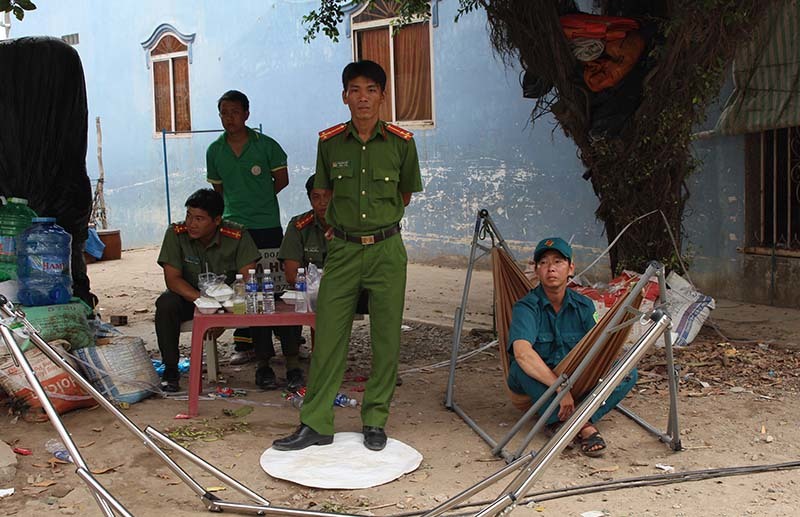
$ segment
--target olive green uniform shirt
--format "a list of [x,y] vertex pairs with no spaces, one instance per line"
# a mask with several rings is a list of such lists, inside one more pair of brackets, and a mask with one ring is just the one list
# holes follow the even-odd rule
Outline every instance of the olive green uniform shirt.
[[320,222],[314,214],[312,210],[292,218],[287,227],[278,254],[278,260],[292,260],[300,263],[302,267],[307,267],[310,262],[319,268],[323,268],[327,252],[327,240],[325,236],[325,230]]
[[423,191],[416,146],[413,138],[404,139],[388,130],[385,122],[379,121],[372,135],[367,142],[362,142],[353,124],[349,122],[345,130],[319,142],[314,188],[333,190],[333,195],[326,213],[326,221],[334,227],[348,233],[365,234],[387,228],[399,223],[404,213],[402,194]]
[[173,224],[166,230],[157,262],[163,267],[166,263],[182,271],[182,278],[196,289],[198,288],[198,275],[206,270],[218,274],[224,274],[228,283],[232,282],[241,268],[260,259],[260,254],[250,234],[239,225],[224,220],[207,247],[198,240],[190,238],[183,222]]
[[207,171],[207,180],[213,184],[222,184],[225,207],[223,218],[240,224],[249,229],[262,229],[280,227],[280,214],[278,201],[274,188],[273,172],[287,166],[287,155],[278,143],[270,137],[247,128],[249,139],[238,158],[227,142],[225,132],[210,145],[206,153]]

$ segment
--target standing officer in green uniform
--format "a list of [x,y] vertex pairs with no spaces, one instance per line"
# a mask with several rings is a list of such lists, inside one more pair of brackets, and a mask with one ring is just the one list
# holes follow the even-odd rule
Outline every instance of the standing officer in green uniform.
[[[225,202],[224,218],[243,225],[250,234],[259,249],[278,248],[282,240],[282,232],[277,194],[288,185],[287,155],[275,140],[246,126],[249,115],[249,101],[246,95],[236,90],[230,90],[222,95],[218,102],[219,115],[225,132],[210,145],[206,153],[207,169],[207,179],[218,193],[223,195]],[[259,360],[259,366],[256,372],[256,384],[266,389],[273,389],[277,387],[275,375],[269,364],[269,359],[275,354],[272,342],[272,329],[265,327],[258,327],[249,329],[239,329],[234,333],[235,353],[231,359],[231,364],[243,364],[253,357],[253,347]],[[289,351],[284,343],[284,329],[274,330],[281,339],[284,355]]]
[[328,244],[328,255],[317,304],[317,339],[313,350],[307,390],[300,417],[302,423],[292,435],[274,442],[272,447],[278,450],[298,450],[313,445],[332,444],[334,431],[333,402],[343,378],[352,323],[360,291],[368,291],[372,355],[371,374],[365,390],[361,414],[365,446],[372,450],[383,450],[387,439],[384,429],[395,386],[397,371],[406,279],[407,254],[400,233],[399,223],[414,192],[421,192],[422,186],[416,147],[411,132],[379,120],[379,108],[385,97],[386,74],[379,65],[370,61],[359,61],[346,66],[342,74],[343,100],[350,110],[352,119],[320,133],[314,190],[333,191],[326,215],[334,237]]
[[[325,220],[325,213],[331,196],[325,191],[313,190],[314,174],[306,182],[307,193],[312,209],[292,218],[287,226],[277,258],[282,262],[285,276],[288,284],[294,285],[299,267],[308,268],[308,264],[314,264],[318,268],[323,269],[327,252],[327,239],[325,235],[329,227]],[[303,372],[297,359],[302,332],[302,326],[287,327],[284,333],[282,345],[294,353],[295,360],[290,365],[287,357],[287,390],[296,391],[304,385]]]
[[158,344],[165,368],[162,378],[162,390],[169,392],[179,391],[179,374],[178,370],[179,352],[178,346],[181,323],[192,319],[194,310],[194,302],[201,294],[198,288],[198,276],[207,267],[210,272],[225,275],[228,282],[232,281],[237,273],[245,274],[249,268],[253,268],[260,255],[251,237],[240,225],[222,220],[224,205],[223,197],[212,189],[201,189],[192,194],[186,201],[187,212],[185,221],[171,225],[166,231],[157,263],[163,268],[167,289],[156,301],[155,324]]
[[[541,240],[534,251],[535,272],[540,284],[514,305],[507,344],[510,361],[507,385],[515,393],[528,395],[536,402],[558,378],[554,370],[558,364],[596,323],[597,319],[592,300],[566,287],[574,271],[571,246],[561,238],[553,237]],[[594,425],[623,399],[636,383],[637,373],[636,369],[616,388],[580,431],[581,449],[585,455],[595,457],[605,453],[606,443]],[[552,432],[575,411],[576,401],[572,393],[568,393],[561,399],[558,413],[553,413],[548,421],[548,430]]]

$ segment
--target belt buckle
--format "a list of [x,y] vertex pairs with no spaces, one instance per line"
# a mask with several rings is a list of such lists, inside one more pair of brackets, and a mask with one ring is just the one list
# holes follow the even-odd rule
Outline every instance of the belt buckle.
[[360,237],[362,246],[363,245],[371,245],[375,244],[375,236],[373,235],[365,235]]

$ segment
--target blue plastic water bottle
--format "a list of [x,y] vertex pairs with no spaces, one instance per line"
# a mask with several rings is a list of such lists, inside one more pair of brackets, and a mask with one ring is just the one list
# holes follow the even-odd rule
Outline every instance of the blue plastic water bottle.
[[32,306],[63,304],[69,302],[72,295],[71,260],[71,235],[56,223],[56,218],[38,217],[32,219],[32,226],[20,234],[16,239],[17,261],[17,269],[19,288],[18,298],[23,305]]

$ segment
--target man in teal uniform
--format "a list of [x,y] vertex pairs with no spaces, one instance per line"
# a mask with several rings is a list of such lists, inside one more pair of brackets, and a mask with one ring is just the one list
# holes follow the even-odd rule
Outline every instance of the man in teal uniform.
[[[514,305],[508,343],[510,362],[507,384],[513,392],[530,396],[532,400],[537,401],[557,379],[554,369],[557,365],[596,323],[595,307],[590,299],[568,288],[567,284],[574,271],[571,246],[561,238],[553,237],[539,241],[534,253],[535,272],[540,284]],[[620,384],[580,431],[581,451],[588,456],[599,456],[605,453],[606,445],[594,424],[622,400],[637,382],[636,369]],[[559,411],[553,413],[548,421],[548,428],[552,431],[573,413],[577,402],[569,392],[561,399]]]
[[361,414],[365,447],[376,451],[384,448],[387,438],[384,430],[394,389],[397,371],[406,279],[407,254],[400,235],[399,223],[414,192],[421,192],[422,186],[416,147],[411,132],[379,120],[380,105],[385,99],[386,74],[379,65],[370,61],[359,61],[346,66],[342,74],[343,100],[350,110],[351,120],[320,133],[314,189],[333,193],[326,215],[334,237],[328,244],[328,255],[317,304],[317,338],[313,352],[306,395],[300,417],[302,423],[292,435],[274,442],[272,447],[278,450],[297,450],[310,446],[332,443],[334,431],[333,402],[343,378],[352,323],[360,291],[368,291],[372,353],[373,357],[370,377],[366,385]]
[[169,392],[179,391],[179,374],[178,370],[179,352],[178,346],[181,323],[192,319],[194,311],[194,302],[201,294],[198,288],[198,275],[207,267],[210,272],[225,275],[228,282],[233,281],[236,273],[245,273],[254,266],[260,255],[251,237],[240,225],[222,220],[224,205],[223,197],[212,189],[202,189],[192,194],[186,201],[187,212],[185,221],[173,224],[166,230],[157,263],[163,268],[167,289],[156,301],[155,324],[158,344],[165,368],[162,378],[162,390]]
[[[288,185],[287,155],[275,140],[246,126],[246,122],[249,117],[249,100],[242,92],[231,90],[222,95],[218,102],[219,115],[225,131],[207,150],[207,179],[213,186],[215,190],[224,196],[225,204],[224,218],[243,225],[250,234],[259,249],[278,248],[283,238],[277,194]],[[269,390],[278,387],[274,372],[269,365],[269,359],[275,354],[272,342],[272,328],[238,329],[234,334],[235,352],[231,360],[231,364],[241,364],[253,358],[253,347],[259,360],[259,366],[256,372],[256,384]],[[286,355],[288,350],[283,343],[284,329],[276,329],[275,333],[280,337]]]

